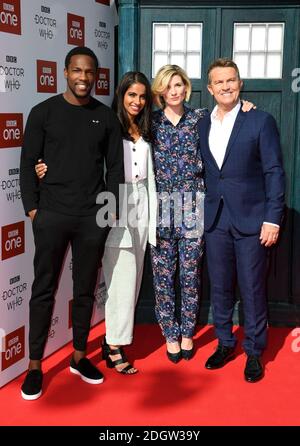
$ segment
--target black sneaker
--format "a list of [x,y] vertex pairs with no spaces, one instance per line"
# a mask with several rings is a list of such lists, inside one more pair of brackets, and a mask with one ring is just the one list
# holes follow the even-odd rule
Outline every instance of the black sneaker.
[[80,359],[80,360],[77,365],[73,358],[73,356],[70,363],[70,371],[75,374],[80,375],[82,380],[90,384],[100,384],[103,382],[104,378],[102,373],[91,363],[89,359],[85,358]]
[[37,399],[41,396],[42,392],[42,387],[43,375],[42,371],[37,369],[33,369],[28,372],[21,388],[21,394],[24,400],[33,400]]

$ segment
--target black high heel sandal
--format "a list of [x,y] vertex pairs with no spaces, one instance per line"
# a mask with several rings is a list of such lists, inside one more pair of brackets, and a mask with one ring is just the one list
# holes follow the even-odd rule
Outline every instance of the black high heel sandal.
[[[106,366],[109,368],[115,368],[115,370],[119,373],[123,374],[130,375],[136,374],[139,371],[133,367],[130,363],[125,367],[121,370],[117,370],[116,366],[128,362],[124,351],[122,347],[117,348],[115,349],[111,349],[109,345],[107,344],[105,336],[102,343],[102,357],[106,362]],[[117,354],[121,355],[121,358],[113,361],[110,357],[110,355],[117,355]],[[134,372],[130,372],[128,371],[132,369],[136,370]]]

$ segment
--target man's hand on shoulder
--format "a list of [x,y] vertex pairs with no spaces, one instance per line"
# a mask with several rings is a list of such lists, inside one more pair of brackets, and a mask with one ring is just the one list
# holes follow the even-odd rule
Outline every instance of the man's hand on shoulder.
[[277,243],[280,228],[277,226],[271,224],[265,223],[263,223],[261,230],[260,236],[260,240],[262,245],[265,245],[265,247],[269,247]]

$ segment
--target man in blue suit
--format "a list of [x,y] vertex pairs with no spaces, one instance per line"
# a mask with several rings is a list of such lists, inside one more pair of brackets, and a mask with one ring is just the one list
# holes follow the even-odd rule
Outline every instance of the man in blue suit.
[[205,368],[212,369],[223,367],[229,360],[233,359],[236,341],[232,331],[233,322],[235,275],[237,277],[243,300],[245,338],[243,344],[247,359],[244,375],[247,382],[256,382],[264,376],[260,357],[266,345],[267,335],[267,309],[265,284],[266,272],[267,248],[277,243],[284,207],[284,174],[282,163],[279,136],[274,118],[266,112],[255,110],[246,113],[242,112],[239,96],[242,85],[237,65],[229,59],[218,59],[211,64],[208,71],[209,84],[208,89],[218,103],[212,113],[200,120],[198,125],[201,151],[205,167],[207,194],[205,200],[205,233],[208,267],[211,286],[211,299],[215,329],[219,342],[218,347],[213,355],[206,361]]

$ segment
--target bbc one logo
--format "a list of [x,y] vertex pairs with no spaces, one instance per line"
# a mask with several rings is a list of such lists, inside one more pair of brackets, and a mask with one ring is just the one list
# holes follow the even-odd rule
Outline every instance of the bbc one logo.
[[24,358],[25,354],[25,341],[24,343],[25,335],[25,325],[19,328],[8,334],[3,338],[2,357],[2,371],[3,371],[10,367],[17,362]]
[[97,73],[95,84],[95,94],[98,95],[109,95],[110,93],[110,70],[107,68],[98,68]]
[[73,45],[80,46],[84,46],[85,38],[85,26],[84,17],[68,13],[67,16],[67,43]]
[[23,113],[0,113],[0,148],[7,148],[18,147],[22,145],[23,141]]
[[2,238],[2,260],[8,259],[24,253],[25,251],[24,223],[24,221],[20,221],[9,225],[3,226],[1,231],[2,233],[1,240]]
[[37,60],[37,92],[44,93],[57,93],[57,63],[52,61]]
[[21,17],[20,4],[20,0],[0,0],[0,31],[15,34],[21,35]]
[[110,6],[110,0],[95,0],[96,2],[104,5]]

